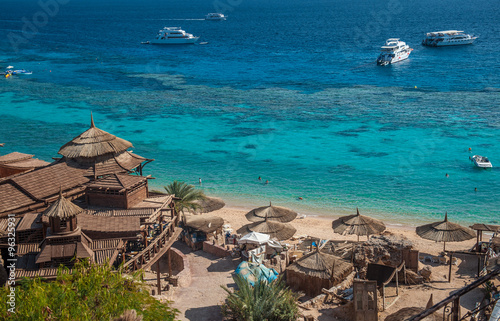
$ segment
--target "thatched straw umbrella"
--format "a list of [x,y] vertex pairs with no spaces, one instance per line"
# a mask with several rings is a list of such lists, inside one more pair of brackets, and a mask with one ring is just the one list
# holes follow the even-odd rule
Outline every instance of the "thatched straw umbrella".
[[208,234],[213,232],[222,227],[225,221],[220,217],[207,215],[186,215],[185,225],[192,228]]
[[287,280],[287,284],[296,289],[303,291],[307,294],[313,296],[321,293],[321,288],[328,288],[341,282],[353,271],[353,265],[341,259],[329,254],[323,253],[319,251],[314,251],[306,255],[301,258],[287,267],[286,272]]
[[270,221],[274,221],[278,222],[285,223],[292,221],[297,217],[297,212],[287,208],[278,206],[273,206],[270,202],[269,206],[260,207],[252,210],[245,215],[248,220],[252,222],[259,222],[265,220],[266,218]]
[[368,236],[374,234],[382,233],[386,228],[385,224],[382,221],[365,216],[360,214],[357,207],[357,214],[353,215],[345,216],[341,217],[336,220],[332,222],[332,227],[334,232],[343,235],[357,235],[358,241],[360,235],[364,235]]
[[196,212],[194,213],[207,213],[215,211],[221,209],[225,206],[225,202],[222,199],[214,197],[206,197],[203,199],[194,201],[194,203],[198,204],[199,205],[199,209],[194,211]]
[[133,147],[131,143],[95,127],[92,115],[91,113],[91,125],[89,129],[76,137],[72,140],[61,147],[58,153],[68,158],[92,158],[108,154],[117,154],[123,152],[129,148]]
[[257,232],[265,234],[268,234],[271,238],[275,238],[280,241],[282,240],[286,240],[290,238],[295,234],[296,230],[294,227],[287,223],[283,223],[266,220],[263,221],[249,224],[244,226],[237,231],[240,234],[244,234],[252,232]]
[[445,251],[446,242],[459,242],[468,240],[473,238],[477,235],[470,229],[455,223],[449,222],[447,218],[447,214],[446,212],[444,221],[437,222],[420,226],[416,228],[416,233],[422,238],[439,242],[444,242],[444,246],[443,251]]

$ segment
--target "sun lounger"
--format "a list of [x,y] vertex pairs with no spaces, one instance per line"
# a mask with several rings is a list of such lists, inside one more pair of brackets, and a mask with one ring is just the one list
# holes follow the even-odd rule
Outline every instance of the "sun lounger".
[[432,256],[431,260],[433,264],[434,263],[439,263],[439,257],[437,256]]
[[438,257],[440,265],[441,264],[447,264],[447,260],[446,257],[444,257],[440,256],[441,257]]
[[458,265],[458,259],[455,257],[453,257],[451,263],[454,265]]

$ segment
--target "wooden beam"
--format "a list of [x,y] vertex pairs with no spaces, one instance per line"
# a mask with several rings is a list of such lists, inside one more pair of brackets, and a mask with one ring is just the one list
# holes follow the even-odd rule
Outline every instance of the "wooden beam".
[[156,265],[157,269],[157,285],[158,295],[161,295],[161,287],[160,270],[160,263],[158,260]]

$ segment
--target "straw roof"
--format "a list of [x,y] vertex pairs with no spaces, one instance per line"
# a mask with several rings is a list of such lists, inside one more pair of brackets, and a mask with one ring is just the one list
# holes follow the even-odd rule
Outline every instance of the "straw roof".
[[60,192],[59,198],[48,208],[42,213],[48,217],[57,217],[62,219],[65,218],[70,218],[75,216],[84,211],[83,209],[70,201],[63,197],[62,192]]
[[266,220],[264,221],[248,224],[239,229],[238,232],[240,234],[245,234],[251,232],[257,232],[267,234],[272,238],[276,238],[278,240],[286,240],[290,238],[295,234],[296,230],[293,226],[287,223],[283,223]]
[[123,139],[119,138],[96,127],[95,127],[92,115],[91,113],[91,124],[90,128],[61,147],[58,153],[68,158],[80,158],[78,157],[91,158],[112,153],[117,154],[126,150],[131,147],[133,147],[131,143]]
[[206,197],[203,199],[194,201],[194,203],[198,204],[201,208],[195,211],[197,213],[207,213],[215,211],[221,209],[225,206],[225,202],[221,199],[216,197]]
[[185,225],[194,229],[201,231],[205,233],[210,233],[215,231],[219,228],[224,224],[224,220],[220,217],[207,215],[186,215]]
[[386,228],[385,224],[382,221],[365,216],[359,214],[359,210],[357,207],[357,214],[353,215],[345,216],[341,217],[336,220],[332,222],[332,227],[334,232],[343,235],[356,235],[358,236],[376,234],[383,232]]
[[273,206],[272,206],[271,202],[269,206],[260,207],[252,210],[245,215],[248,220],[252,222],[258,222],[267,219],[270,221],[275,221],[283,223],[289,222],[293,220],[297,217],[297,212],[287,208],[278,206]]
[[346,277],[353,269],[353,265],[335,256],[317,251],[313,251],[312,253],[304,256],[292,264],[287,268],[296,272],[302,273],[308,276],[317,277],[323,279],[328,279],[332,278],[332,267],[333,269],[333,279],[336,283]]
[[468,240],[473,238],[477,235],[470,229],[455,223],[449,222],[447,218],[447,214],[446,212],[444,221],[437,222],[420,226],[416,228],[416,233],[421,237],[425,239],[441,242],[458,242]]

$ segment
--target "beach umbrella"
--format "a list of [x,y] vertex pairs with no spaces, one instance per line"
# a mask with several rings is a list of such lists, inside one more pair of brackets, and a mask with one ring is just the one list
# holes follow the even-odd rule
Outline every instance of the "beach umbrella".
[[198,204],[199,205],[199,209],[195,210],[195,213],[207,213],[215,211],[221,209],[225,206],[225,202],[221,199],[216,197],[206,197],[203,199],[194,201],[194,203]]
[[293,270],[297,272],[305,274],[305,275],[322,279],[330,279],[336,283],[340,282],[344,278],[353,271],[353,265],[345,261],[338,257],[328,254],[320,252],[316,250],[302,257],[288,267],[287,269]]
[[337,219],[332,222],[332,226],[334,233],[345,235],[357,235],[359,242],[359,236],[364,235],[368,236],[374,234],[382,233],[386,228],[385,224],[382,221],[365,216],[360,214],[357,207],[357,214],[354,215],[344,216]]
[[263,221],[249,224],[248,224],[239,229],[237,233],[243,234],[249,232],[257,232],[269,235],[271,238],[275,238],[280,241],[282,240],[286,240],[290,238],[295,234],[296,230],[294,227],[287,223],[283,223],[266,220]]
[[455,223],[449,222],[447,218],[447,214],[446,212],[444,221],[437,222],[420,226],[416,228],[416,233],[422,238],[439,242],[444,242],[444,252],[445,250],[446,242],[459,242],[471,239],[475,237],[475,233],[471,229],[467,228]]
[[266,218],[270,221],[274,221],[284,223],[289,222],[293,220],[297,217],[297,212],[287,208],[278,206],[273,206],[270,202],[269,206],[260,207],[252,210],[245,215],[248,220],[252,222],[257,222],[265,220]]
[[215,231],[219,228],[221,228],[225,221],[220,217],[208,215],[186,215],[184,224],[187,226],[205,233],[210,233]]

